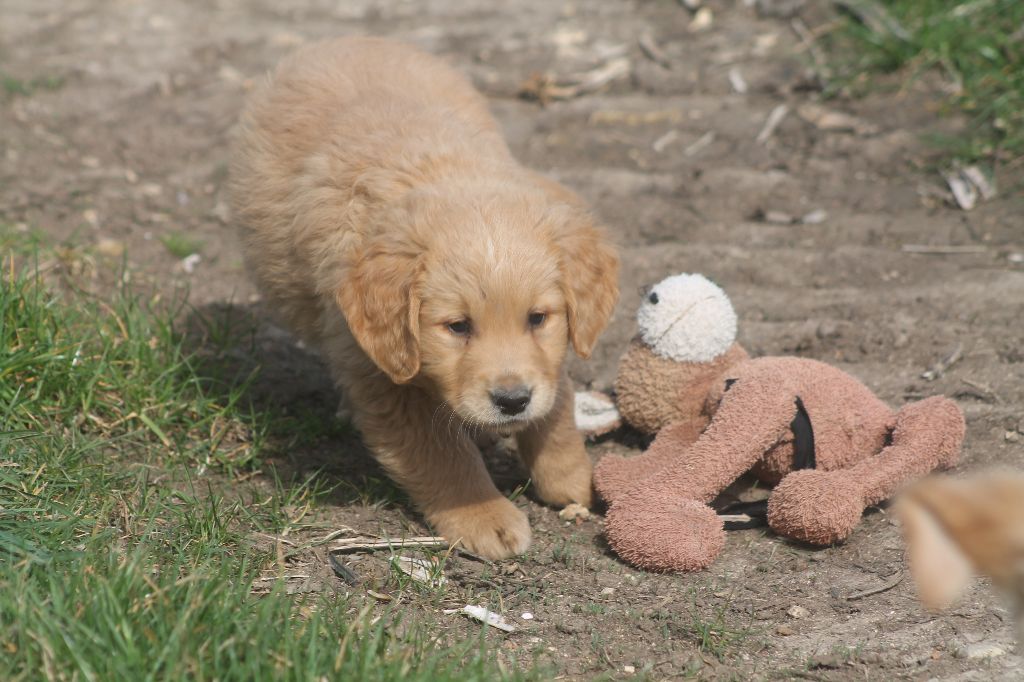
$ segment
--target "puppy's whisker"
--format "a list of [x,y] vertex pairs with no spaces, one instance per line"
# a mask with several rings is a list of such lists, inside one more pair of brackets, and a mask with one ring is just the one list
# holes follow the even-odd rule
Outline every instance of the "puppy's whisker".
[[441,401],[435,409],[432,415],[431,420],[431,433],[436,434],[437,432],[437,424],[436,424],[438,412],[444,409],[448,409],[450,414],[453,410],[447,401]]

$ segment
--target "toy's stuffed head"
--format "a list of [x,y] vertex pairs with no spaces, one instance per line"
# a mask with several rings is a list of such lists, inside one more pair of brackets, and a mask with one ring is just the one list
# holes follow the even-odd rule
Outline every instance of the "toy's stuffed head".
[[701,363],[711,361],[727,351],[736,339],[737,317],[728,298],[722,289],[700,274],[679,274],[664,279],[648,291],[637,313],[639,338],[657,355],[677,362]]
[[647,292],[637,314],[638,334],[621,360],[615,386],[617,403],[623,418],[635,428],[650,434],[658,432],[668,423],[682,419],[702,419],[704,404],[712,383],[729,367],[748,358],[746,352],[735,343],[737,318],[729,299],[721,288],[700,274],[679,274],[663,279]]

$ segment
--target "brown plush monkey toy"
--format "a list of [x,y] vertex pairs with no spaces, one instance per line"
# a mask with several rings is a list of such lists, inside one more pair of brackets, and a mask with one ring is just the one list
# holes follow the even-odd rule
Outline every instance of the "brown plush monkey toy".
[[621,360],[615,387],[621,417],[638,429],[658,435],[645,453],[636,457],[605,456],[594,470],[595,489],[610,504],[605,528],[610,546],[625,560],[641,568],[659,571],[686,571],[704,568],[713,561],[724,545],[723,523],[708,503],[748,469],[775,487],[767,503],[767,523],[779,535],[823,546],[845,539],[857,525],[865,508],[890,497],[903,485],[934,470],[952,467],[958,459],[965,430],[964,416],[954,402],[938,395],[891,410],[857,379],[825,363],[796,357],[751,358],[735,343],[736,316],[725,292],[701,275],[682,274],[667,278],[650,289],[638,313],[639,334]]

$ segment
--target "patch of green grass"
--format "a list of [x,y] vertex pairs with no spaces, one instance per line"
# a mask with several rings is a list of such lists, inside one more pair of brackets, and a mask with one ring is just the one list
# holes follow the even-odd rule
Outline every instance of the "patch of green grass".
[[39,76],[28,79],[19,78],[9,74],[0,74],[0,83],[4,92],[10,96],[28,96],[38,91],[53,91],[62,87],[65,83],[65,77],[55,75]]
[[[294,528],[318,493],[313,480],[300,485],[244,488],[231,474],[250,469],[258,461],[267,417],[253,413],[241,403],[243,387],[212,393],[194,368],[171,324],[176,310],[156,308],[125,290],[102,300],[83,295],[55,295],[34,271],[18,272],[12,258],[0,279],[0,680],[221,679],[489,680],[524,676],[504,669],[487,650],[482,635],[454,641],[415,613],[378,606],[340,591],[289,596],[282,575],[287,565],[260,537]],[[205,467],[221,473],[198,475]]]
[[1017,159],[1024,153],[1024,3],[1019,0],[885,0],[881,3],[849,2],[850,7],[864,7],[864,12],[852,12],[833,42],[839,53],[849,56],[849,63],[839,68],[849,78],[866,73],[900,71],[910,80],[927,71],[939,72],[949,87],[951,103],[968,115],[970,124],[962,137],[940,140],[954,155],[965,160]]
[[160,241],[168,251],[178,259],[183,259],[190,255],[200,252],[204,243],[200,240],[187,234],[179,232],[171,232],[160,236]]
[[709,609],[700,609],[696,606],[691,607],[690,614],[691,619],[690,630],[700,650],[711,654],[721,661],[725,659],[728,653],[748,639],[751,634],[751,622],[741,625],[734,624],[730,616],[731,597],[723,604],[714,605]]

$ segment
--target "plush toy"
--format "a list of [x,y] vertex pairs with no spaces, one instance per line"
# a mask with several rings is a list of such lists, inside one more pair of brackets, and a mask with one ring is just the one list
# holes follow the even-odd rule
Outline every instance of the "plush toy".
[[751,469],[762,481],[776,485],[767,503],[767,524],[780,535],[822,546],[845,539],[858,523],[865,508],[890,497],[902,485],[931,471],[955,465],[966,429],[962,413],[951,400],[935,396],[892,411],[857,379],[822,362],[794,357],[751,358],[735,341],[737,316],[723,290],[702,276],[682,274],[664,279],[647,293],[638,313],[639,333],[621,360],[615,387],[619,410],[627,423],[656,436],[644,454],[630,458],[606,455],[594,470],[595,489],[610,504],[605,529],[610,546],[625,560],[641,568],[662,571],[686,571],[704,568],[714,560],[724,544],[723,522],[708,503],[737,478]]

